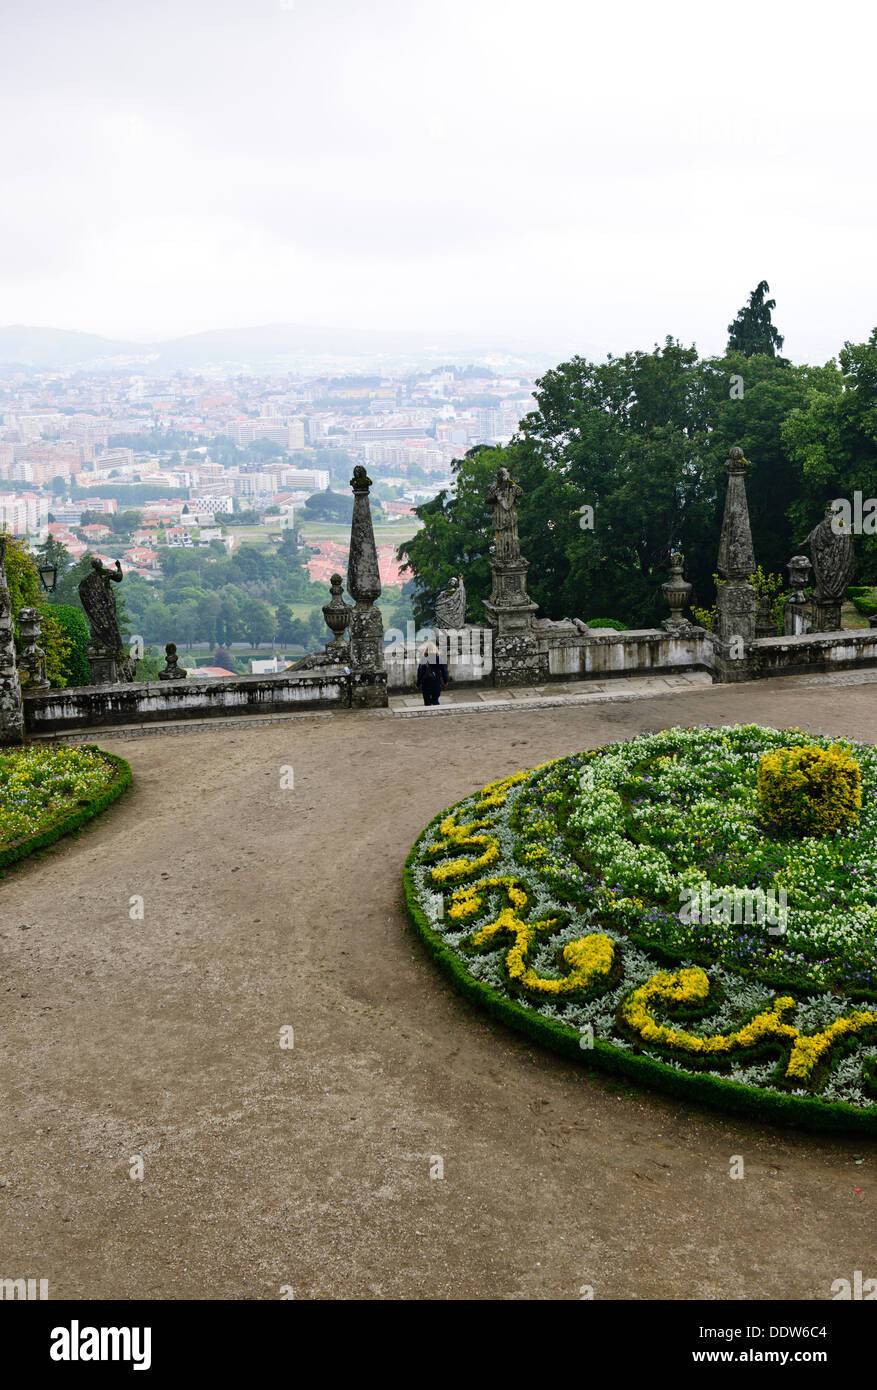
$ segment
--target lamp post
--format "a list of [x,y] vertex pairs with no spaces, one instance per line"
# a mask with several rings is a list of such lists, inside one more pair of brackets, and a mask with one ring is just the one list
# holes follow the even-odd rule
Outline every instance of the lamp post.
[[40,565],[38,570],[40,578],[44,591],[48,594],[52,593],[56,590],[57,576],[57,566],[47,562]]

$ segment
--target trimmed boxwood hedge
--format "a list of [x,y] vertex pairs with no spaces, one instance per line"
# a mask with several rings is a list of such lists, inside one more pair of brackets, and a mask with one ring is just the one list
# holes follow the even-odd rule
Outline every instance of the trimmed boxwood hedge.
[[33,836],[23,837],[0,848],[0,871],[28,856],[46,848],[62,837],[77,830],[115,801],[131,784],[133,775],[129,763],[122,758],[99,749],[96,745],[82,745],[83,750],[96,753],[115,770],[111,782],[90,798]]
[[406,860],[402,879],[410,921],[432,958],[449,977],[456,991],[486,1010],[488,1014],[561,1055],[631,1079],[684,1099],[728,1111],[748,1113],[756,1119],[810,1129],[877,1133],[877,1116],[844,1102],[828,1102],[815,1098],[783,1095],[712,1075],[685,1071],[640,1054],[613,1046],[595,1037],[592,1046],[583,1050],[580,1031],[544,1017],[497,992],[494,988],[470,975],[464,965],[430,924],[419,904],[413,874],[419,845],[456,809],[451,806],[435,817],[417,839]]

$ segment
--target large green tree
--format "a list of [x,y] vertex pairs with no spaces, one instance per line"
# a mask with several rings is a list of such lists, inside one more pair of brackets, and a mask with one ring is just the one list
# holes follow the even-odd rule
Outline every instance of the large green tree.
[[783,345],[784,337],[780,335],[772,322],[772,312],[777,307],[774,299],[764,299],[770,288],[768,282],[763,280],[750,294],[747,304],[740,309],[733,323],[728,325],[729,338],[728,352],[741,352],[747,358],[757,355],[776,356]]
[[[723,463],[732,445],[740,444],[751,464],[747,480],[755,554],[765,571],[783,573],[801,538],[793,505],[801,494],[801,463],[791,448],[786,422],[812,399],[836,400],[842,376],[836,367],[799,367],[774,356],[733,354],[702,360],[695,351],[668,339],[662,347],[593,363],[578,357],[551,370],[537,384],[537,409],[522,422],[520,433],[507,449],[478,447],[453,465],[455,487],[417,509],[425,527],[400,550],[414,569],[414,602],[418,622],[431,622],[435,595],[455,573],[463,572],[469,597],[468,619],[480,622],[490,585],[490,519],[483,499],[499,465],[506,465],[525,491],[519,511],[522,551],[530,563],[527,588],[545,616],[616,617],[631,626],[651,626],[667,615],[662,593],[670,550],[682,549],[697,602],[707,607],[715,598],[713,581],[726,485]],[[869,353],[850,349],[849,372],[859,383],[859,395],[846,406],[856,422],[857,458],[866,445]]]
[[[877,495],[877,327],[866,343],[854,344],[847,342],[838,356],[838,365],[831,364],[814,378],[803,402],[789,413],[782,430],[784,444],[799,471],[798,491],[789,511],[798,544],[822,517],[826,503],[840,497],[853,502],[857,490],[864,499]],[[877,582],[877,536],[856,536],[858,578],[865,582]]]

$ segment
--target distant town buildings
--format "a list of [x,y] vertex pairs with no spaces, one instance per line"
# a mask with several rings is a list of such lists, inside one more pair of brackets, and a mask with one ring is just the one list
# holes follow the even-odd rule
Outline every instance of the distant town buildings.
[[[0,378],[0,527],[37,545],[51,533],[76,559],[98,544],[114,552],[124,568],[154,579],[160,571],[160,547],[235,546],[235,513],[279,516],[286,525],[300,526],[308,498],[329,489],[347,494],[352,466],[363,462],[374,482],[373,501],[383,506],[386,520],[405,524],[418,504],[453,486],[452,462],[476,444],[506,443],[535,404],[533,376],[477,366],[382,376],[339,370],[334,374],[255,376],[243,367],[226,375],[179,372],[166,380],[133,373],[23,371]],[[346,546],[316,538],[310,544],[309,572],[319,583],[346,567]],[[399,572],[395,543],[378,547],[383,585],[400,586],[408,576]],[[84,511],[109,519],[122,510],[136,511],[141,519],[136,531],[119,534],[93,517],[82,527]]]

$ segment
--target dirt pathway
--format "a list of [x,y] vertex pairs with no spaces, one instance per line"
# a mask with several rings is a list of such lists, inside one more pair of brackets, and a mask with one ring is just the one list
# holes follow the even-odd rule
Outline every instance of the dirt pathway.
[[[453,995],[406,928],[399,876],[408,847],[433,814],[489,780],[575,749],[678,723],[762,721],[877,739],[877,697],[872,686],[782,691],[763,685],[675,694],[634,703],[403,719],[352,716],[100,742],[132,763],[136,787],[90,829],[0,880],[3,1121],[0,1131],[0,1276],[49,1278],[51,1297],[278,1298],[285,1285],[298,1297],[573,1298],[588,1284],[599,1298],[826,1298],[838,1277],[872,1276],[876,1143],[766,1128],[617,1083],[549,1055],[493,1024]],[[728,1177],[733,1155],[745,1158],[745,1180]],[[444,1179],[430,1179],[430,1155],[443,1158]],[[294,1028],[294,1048],[280,1048],[282,1027]],[[135,1154],[143,1158],[143,1180],[128,1175]],[[280,785],[290,765],[295,788]]]

